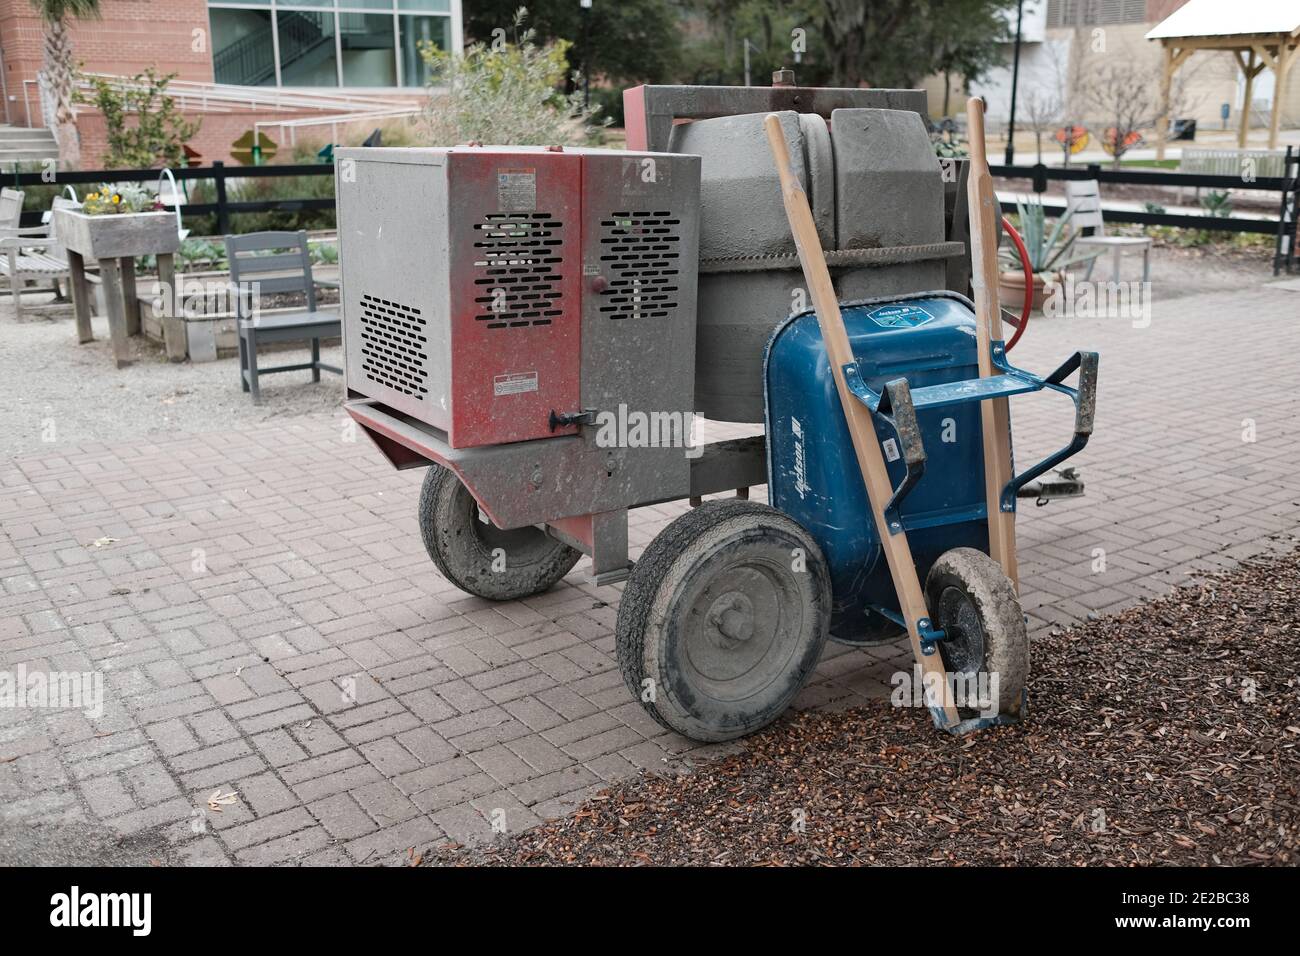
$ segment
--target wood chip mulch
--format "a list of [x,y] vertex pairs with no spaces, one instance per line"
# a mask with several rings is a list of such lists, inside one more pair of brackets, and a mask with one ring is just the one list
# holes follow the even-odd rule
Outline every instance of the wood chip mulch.
[[839,712],[801,712],[745,741],[745,751],[675,776],[647,775],[604,792],[572,815],[486,847],[443,853],[443,863],[550,865],[805,865],[809,864],[1158,865],[1297,865],[1300,853],[1300,562],[1300,553],[1254,562],[1129,611],[1035,640],[1029,718],[1023,724],[956,739],[934,730],[925,711],[880,705]]

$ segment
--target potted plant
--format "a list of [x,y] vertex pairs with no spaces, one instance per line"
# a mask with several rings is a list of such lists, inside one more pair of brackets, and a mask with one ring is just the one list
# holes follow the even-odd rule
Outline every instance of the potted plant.
[[81,208],[56,208],[53,217],[56,238],[68,249],[91,260],[175,253],[179,245],[175,214],[164,210],[153,195],[136,185],[117,185],[104,183],[86,195]]
[[[1048,221],[1042,200],[1036,196],[1033,200],[1017,200],[1019,231],[1026,247],[1033,276],[1033,309],[1042,310],[1049,284],[1059,284],[1063,279],[1065,270],[1072,264],[1092,258],[1096,252],[1073,254],[1078,232],[1067,227],[1071,214],[1069,210],[1053,224]],[[1025,294],[1025,273],[1018,251],[1012,242],[1008,241],[1001,244],[999,251],[1000,270],[999,283],[1000,300],[1003,306],[1018,311],[1023,303]]]

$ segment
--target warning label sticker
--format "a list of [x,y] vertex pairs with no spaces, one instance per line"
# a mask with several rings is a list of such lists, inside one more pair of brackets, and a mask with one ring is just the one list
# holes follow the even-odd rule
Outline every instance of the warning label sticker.
[[494,376],[494,395],[497,397],[538,391],[539,385],[538,373],[534,371],[529,372],[511,373]]
[[498,204],[500,212],[531,212],[537,209],[536,169],[497,169],[498,185]]
[[917,305],[905,304],[897,304],[878,307],[867,313],[868,317],[878,325],[889,328],[907,328],[919,326],[933,320],[934,316],[925,309]]

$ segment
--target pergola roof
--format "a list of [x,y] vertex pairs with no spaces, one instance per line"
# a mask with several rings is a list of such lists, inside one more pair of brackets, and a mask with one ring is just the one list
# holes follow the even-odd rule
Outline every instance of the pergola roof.
[[1288,75],[1293,65],[1300,57],[1300,0],[1190,0],[1145,35],[1147,40],[1160,42],[1164,51],[1161,91],[1162,111],[1158,119],[1157,159],[1164,159],[1170,118],[1171,88],[1174,74],[1191,55],[1203,51],[1231,51],[1245,78],[1245,85],[1237,146],[1244,149],[1248,143],[1254,79],[1265,69],[1273,70],[1275,78],[1269,127],[1269,149],[1277,148]]
[[1289,34],[1300,31],[1300,0],[1195,0],[1191,0],[1146,34],[1147,40],[1160,40],[1207,37],[1225,37],[1270,34]]

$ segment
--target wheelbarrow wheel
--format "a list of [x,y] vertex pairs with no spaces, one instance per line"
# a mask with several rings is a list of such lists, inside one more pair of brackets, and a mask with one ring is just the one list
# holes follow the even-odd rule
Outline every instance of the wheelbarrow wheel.
[[427,552],[442,575],[465,592],[493,601],[508,601],[530,596],[546,591],[569,572],[581,557],[580,552],[554,539],[535,526],[502,531],[480,515],[477,502],[453,472],[438,465],[431,465],[422,484],[418,514],[420,529]]
[[616,634],[617,657],[627,687],[660,724],[693,740],[713,743],[748,735],[773,721],[787,708],[816,665],[828,637],[832,590],[825,560],[816,542],[796,521],[768,506],[740,501],[710,501],[674,521],[652,541],[633,568],[620,603]]
[[[951,674],[976,675],[977,683],[971,686],[968,676],[963,682],[965,687],[993,692],[995,674],[998,714],[1009,716],[1019,715],[1029,668],[1029,642],[1023,612],[1014,589],[999,564],[982,551],[958,547],[942,554],[932,567],[926,579],[926,598],[933,624],[947,635],[938,645],[946,670]],[[963,718],[980,715],[981,707],[965,706],[957,708]]]

